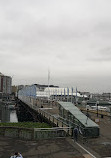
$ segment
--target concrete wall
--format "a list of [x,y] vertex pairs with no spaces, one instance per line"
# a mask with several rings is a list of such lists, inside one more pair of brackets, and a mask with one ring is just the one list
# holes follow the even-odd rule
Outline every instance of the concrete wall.
[[29,140],[34,140],[45,139],[49,139],[56,138],[65,137],[69,135],[63,130],[65,129],[59,128],[37,128],[33,129],[25,128],[9,127],[0,127],[0,136],[10,137],[22,139]]

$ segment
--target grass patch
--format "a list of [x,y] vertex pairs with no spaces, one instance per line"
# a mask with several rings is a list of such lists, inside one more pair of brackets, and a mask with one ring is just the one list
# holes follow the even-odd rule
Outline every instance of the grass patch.
[[19,127],[32,128],[51,128],[51,126],[45,123],[31,122],[20,122],[16,123],[0,123],[0,126],[10,126]]

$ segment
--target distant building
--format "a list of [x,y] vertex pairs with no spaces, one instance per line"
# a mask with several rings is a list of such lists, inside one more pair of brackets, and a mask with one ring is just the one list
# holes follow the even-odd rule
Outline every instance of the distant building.
[[18,85],[17,88],[18,91],[24,88],[26,86],[24,85]]
[[111,93],[103,93],[102,96],[103,100],[111,100]]
[[88,97],[90,97],[91,93],[90,95],[90,92],[79,92],[79,91],[77,92],[84,96],[85,95]]
[[12,88],[12,94],[16,94],[17,92],[17,86],[13,85]]
[[72,99],[72,101],[76,99],[81,98],[81,99],[84,98],[84,99],[88,97],[85,95],[81,95],[81,94],[77,92],[77,93],[73,91],[73,88],[61,88],[57,86],[55,86],[55,87],[51,85],[52,86],[47,87],[46,85],[41,85],[33,84],[35,85],[26,86],[22,89],[18,91],[18,94],[19,98],[22,97],[29,97],[34,96],[36,98],[53,99],[62,100],[67,99],[68,101]]
[[0,74],[0,92],[6,94],[11,94],[12,82],[12,78],[10,76],[6,76],[1,73]]
[[93,99],[100,100],[107,101],[111,100],[111,93],[104,93],[100,94],[98,93],[94,93],[96,94],[91,94]]
[[[48,85],[34,84],[37,88],[37,90],[42,91],[46,90],[45,89],[46,87],[47,89]],[[59,88],[59,86],[49,85],[49,87],[55,88]]]
[[94,99],[98,100],[102,99],[102,94],[97,93],[93,93],[92,95],[91,93],[92,99]]

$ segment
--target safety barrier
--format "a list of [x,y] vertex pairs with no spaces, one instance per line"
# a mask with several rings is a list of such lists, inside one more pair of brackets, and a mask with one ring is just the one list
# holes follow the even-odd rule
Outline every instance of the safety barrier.
[[64,138],[68,136],[69,136],[69,132],[70,128],[66,128],[60,127],[62,128],[56,127],[54,128],[34,128],[34,138],[35,140],[38,139],[36,140],[41,139],[45,139],[60,138]]
[[64,127],[60,128],[57,127],[53,128],[31,128],[33,129],[29,128],[25,128],[13,127],[5,126],[1,126],[0,129],[0,136],[3,136],[8,137],[21,139],[28,140],[32,140],[47,139],[63,138],[64,138],[68,136],[69,136],[69,132],[70,128],[62,128]]

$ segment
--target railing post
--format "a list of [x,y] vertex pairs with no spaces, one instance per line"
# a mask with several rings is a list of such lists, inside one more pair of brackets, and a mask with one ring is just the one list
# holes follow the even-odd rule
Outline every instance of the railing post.
[[34,128],[32,131],[32,138],[30,139],[34,140],[35,138]]
[[73,137],[73,128],[71,128],[71,137]]
[[62,128],[63,126],[63,120],[62,122]]
[[54,115],[53,117],[53,124],[54,122]]
[[69,134],[69,124],[68,126],[68,136]]
[[57,121],[57,128],[58,126],[58,119]]

